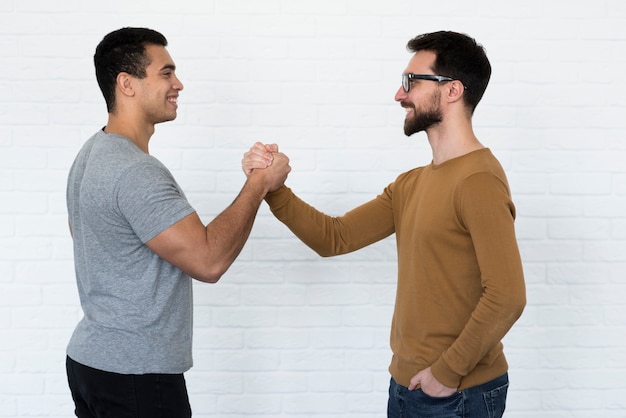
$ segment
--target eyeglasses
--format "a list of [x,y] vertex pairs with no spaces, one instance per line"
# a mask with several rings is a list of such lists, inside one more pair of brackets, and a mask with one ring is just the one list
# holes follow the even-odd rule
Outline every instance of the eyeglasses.
[[454,79],[446,76],[426,74],[422,74],[404,73],[402,76],[402,87],[407,94],[410,90],[411,84],[411,80],[422,80],[435,81],[439,83],[441,82],[454,81]]

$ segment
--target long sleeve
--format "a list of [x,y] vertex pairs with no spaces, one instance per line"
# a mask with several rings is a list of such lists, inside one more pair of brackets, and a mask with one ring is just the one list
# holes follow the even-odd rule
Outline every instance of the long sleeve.
[[391,199],[385,193],[339,217],[333,217],[325,214],[300,199],[287,186],[283,188],[268,194],[265,200],[269,205],[273,214],[282,222],[303,242],[321,256],[326,257],[344,254],[357,250],[380,240],[394,233],[393,214],[391,208]]
[[509,196],[508,187],[501,179],[490,173],[482,172],[471,176],[460,185],[457,199],[460,219],[471,237],[480,273],[480,281],[483,291],[477,304],[464,328],[455,341],[432,366],[433,373],[439,380],[455,388],[463,376],[469,374],[488,353],[498,347],[501,340],[520,316],[526,303],[524,278],[514,228],[515,208]]

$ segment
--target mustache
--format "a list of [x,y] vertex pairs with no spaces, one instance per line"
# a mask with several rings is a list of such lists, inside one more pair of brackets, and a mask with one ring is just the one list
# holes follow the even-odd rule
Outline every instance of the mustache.
[[410,108],[415,109],[415,105],[412,103],[404,101],[401,101],[400,104],[403,108]]

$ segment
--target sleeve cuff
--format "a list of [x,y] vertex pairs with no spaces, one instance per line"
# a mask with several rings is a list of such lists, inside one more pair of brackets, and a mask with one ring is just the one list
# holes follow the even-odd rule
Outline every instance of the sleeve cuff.
[[431,367],[431,371],[434,377],[444,385],[451,388],[458,388],[462,377],[453,371],[445,362],[441,356]]
[[272,192],[268,192],[265,197],[265,200],[271,208],[279,207],[285,204],[289,198],[291,191],[287,186],[283,185],[282,187]]

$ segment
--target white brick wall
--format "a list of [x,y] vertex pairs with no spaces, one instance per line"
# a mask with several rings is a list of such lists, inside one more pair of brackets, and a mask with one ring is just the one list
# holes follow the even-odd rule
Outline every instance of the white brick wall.
[[[425,137],[404,138],[401,128],[403,112],[392,99],[409,56],[405,41],[419,33],[445,28],[470,33],[486,46],[494,69],[493,80],[475,116],[475,130],[500,159],[508,173],[519,213],[517,226],[528,286],[528,309],[505,341],[511,366],[508,417],[626,417],[626,140],[626,2],[619,0],[498,1],[334,0],[149,0],[94,2],[82,1],[0,0],[0,417],[68,417],[73,413],[64,373],[64,347],[79,316],[64,198],[65,180],[71,161],[83,141],[106,122],[105,108],[94,78],[91,58],[97,42],[110,30],[129,25],[154,27],[166,34],[184,86],[178,120],[158,127],[150,147],[172,170],[207,223],[232,200],[244,181],[239,166],[242,153],[255,141],[277,142],[292,159],[293,170],[288,183],[308,201],[331,214],[340,214],[379,193],[401,171],[431,161]],[[382,417],[386,407],[389,323],[395,292],[395,251],[393,238],[342,258],[320,259],[295,239],[263,206],[249,242],[237,262],[217,285],[196,285],[195,365],[187,377],[195,417]]]

